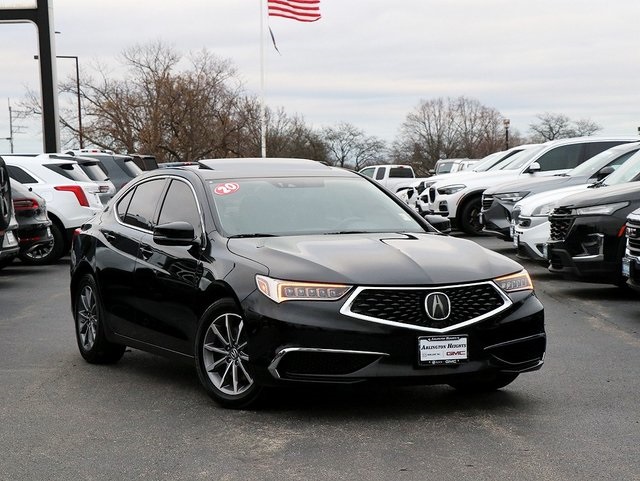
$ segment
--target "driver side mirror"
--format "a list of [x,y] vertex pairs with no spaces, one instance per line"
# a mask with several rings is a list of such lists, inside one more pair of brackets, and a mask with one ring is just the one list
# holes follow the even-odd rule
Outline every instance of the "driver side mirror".
[[190,223],[182,221],[176,221],[156,226],[153,231],[153,239],[155,243],[159,245],[176,246],[190,246],[195,243],[194,232],[194,228]]
[[539,163],[537,162],[533,162],[525,171],[525,173],[535,173],[540,171],[541,169],[541,167]]
[[596,181],[599,181],[603,179],[616,170],[611,166],[606,166],[596,173]]

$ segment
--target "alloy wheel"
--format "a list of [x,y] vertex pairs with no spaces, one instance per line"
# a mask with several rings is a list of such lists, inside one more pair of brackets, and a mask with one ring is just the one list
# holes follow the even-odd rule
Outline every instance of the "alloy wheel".
[[234,313],[224,313],[214,319],[207,329],[202,347],[202,360],[209,379],[217,390],[229,396],[238,396],[244,393],[253,386],[254,380],[248,372],[245,365],[249,358],[245,351],[247,344],[242,316]]
[[98,312],[95,294],[91,286],[85,285],[82,289],[78,298],[77,313],[76,319],[77,319],[80,344],[85,351],[91,350],[95,344],[99,320],[97,312]]

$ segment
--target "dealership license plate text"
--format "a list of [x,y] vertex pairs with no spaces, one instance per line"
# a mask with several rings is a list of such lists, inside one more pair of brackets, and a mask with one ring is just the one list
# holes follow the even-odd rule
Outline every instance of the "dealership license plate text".
[[441,364],[458,363],[467,360],[468,357],[467,336],[432,336],[428,337],[419,337],[419,361],[423,364]]

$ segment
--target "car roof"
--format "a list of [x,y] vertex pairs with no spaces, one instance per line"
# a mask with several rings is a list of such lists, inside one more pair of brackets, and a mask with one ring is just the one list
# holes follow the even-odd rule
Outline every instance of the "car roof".
[[356,174],[344,169],[331,167],[317,161],[307,159],[287,158],[233,158],[229,159],[204,159],[199,161],[202,167],[196,171],[206,178],[226,178],[231,177],[240,178],[263,177],[273,177],[311,175],[316,176],[356,176]]

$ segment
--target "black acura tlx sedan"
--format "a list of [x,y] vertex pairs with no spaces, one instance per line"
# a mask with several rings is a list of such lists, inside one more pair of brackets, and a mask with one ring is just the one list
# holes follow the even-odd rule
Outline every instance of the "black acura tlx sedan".
[[541,368],[546,346],[543,308],[534,293],[528,273],[517,263],[468,241],[442,235],[392,194],[371,180],[356,173],[301,159],[213,159],[201,161],[201,169],[163,169],[142,174],[115,196],[103,211],[75,232],[71,258],[71,299],[80,354],[90,363],[111,363],[119,361],[128,346],[193,362],[205,391],[223,407],[245,407],[257,399],[264,387],[305,382],[353,383],[375,381],[421,384],[447,384],[462,390],[494,390],[510,383],[521,373]]

